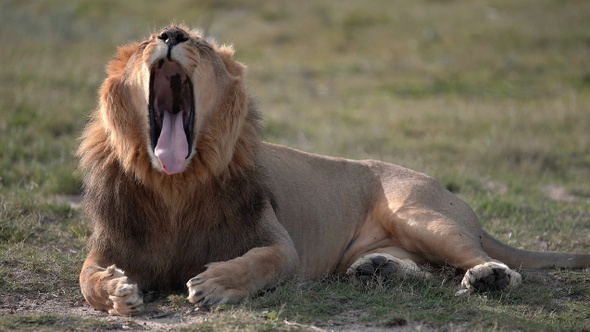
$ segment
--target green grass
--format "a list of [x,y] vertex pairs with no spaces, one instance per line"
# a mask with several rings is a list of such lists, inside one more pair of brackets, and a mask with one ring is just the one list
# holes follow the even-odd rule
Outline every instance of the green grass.
[[[173,20],[196,26],[210,22],[209,32],[220,41],[235,44],[238,59],[247,64],[250,91],[258,97],[265,120],[264,133],[268,140],[318,153],[348,157],[381,159],[431,174],[474,207],[486,229],[506,243],[528,249],[590,252],[590,21],[590,2],[582,0],[417,1],[397,2],[377,0],[362,4],[357,1],[170,1],[64,1],[2,1],[0,9],[0,167],[0,330],[107,330],[140,327],[150,319],[109,320],[98,314],[79,314],[78,272],[85,255],[84,244],[91,230],[80,212],[55,198],[81,191],[74,153],[89,111],[96,105],[96,92],[105,75],[104,67],[118,45],[143,37]],[[436,272],[433,281],[404,280],[397,284],[365,287],[337,279],[290,283],[245,303],[198,314],[193,322],[180,327],[189,330],[310,330],[312,325],[324,329],[399,327],[466,330],[590,330],[590,270],[578,271],[523,271],[524,287],[509,292],[458,298],[452,296],[460,279],[453,271]],[[151,309],[190,319],[193,307],[184,301],[184,295],[154,295]]]
[[4,319],[3,324],[5,328],[9,330],[30,331],[54,331],[58,330],[63,331],[76,331],[97,330],[101,331],[108,330],[119,330],[123,328],[122,324],[113,323],[102,320],[90,319],[82,319],[77,317],[65,316],[60,316],[49,314],[34,314],[32,315],[17,315]]

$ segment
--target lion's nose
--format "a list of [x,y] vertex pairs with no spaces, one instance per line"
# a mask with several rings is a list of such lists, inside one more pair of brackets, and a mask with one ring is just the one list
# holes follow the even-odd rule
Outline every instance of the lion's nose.
[[186,41],[189,39],[187,33],[181,29],[175,27],[171,27],[161,32],[158,38],[162,40],[170,47],[174,46],[178,44]]

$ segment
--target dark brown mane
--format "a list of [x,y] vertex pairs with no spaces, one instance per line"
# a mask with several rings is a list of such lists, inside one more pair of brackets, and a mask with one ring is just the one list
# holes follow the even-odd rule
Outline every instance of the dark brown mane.
[[145,47],[134,44],[121,49],[107,69],[109,76],[101,87],[99,107],[95,110],[85,131],[77,154],[80,159],[80,169],[84,176],[84,200],[86,212],[95,225],[89,246],[110,262],[114,262],[144,288],[181,288],[186,280],[202,271],[205,263],[225,260],[242,255],[252,247],[263,245],[267,236],[259,227],[260,212],[270,195],[265,185],[264,172],[257,160],[257,151],[260,144],[259,115],[242,82],[243,66],[231,60],[231,51],[220,49],[218,65],[225,65],[232,76],[222,98],[196,143],[196,153],[185,171],[179,174],[168,175],[154,168],[147,150],[145,125],[141,118],[143,110],[136,110],[136,97],[128,83],[141,57],[135,55]]

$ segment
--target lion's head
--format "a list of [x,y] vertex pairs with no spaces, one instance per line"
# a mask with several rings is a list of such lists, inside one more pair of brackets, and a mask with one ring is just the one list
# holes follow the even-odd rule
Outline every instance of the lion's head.
[[257,117],[245,90],[243,79],[245,67],[233,59],[233,47],[220,45],[204,40],[197,31],[192,31],[182,26],[169,26],[140,43],[136,43],[120,48],[116,58],[109,63],[107,70],[108,76],[100,90],[100,105],[84,135],[79,152],[82,168],[95,167],[96,161],[111,162],[115,160],[124,170],[144,182],[167,178],[182,182],[190,175],[200,180],[234,171],[253,163],[253,150],[258,140]]

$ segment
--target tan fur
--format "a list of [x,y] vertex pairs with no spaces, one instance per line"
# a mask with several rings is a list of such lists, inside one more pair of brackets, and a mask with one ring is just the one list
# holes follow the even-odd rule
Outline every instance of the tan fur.
[[[154,34],[143,42],[122,47],[107,69],[108,76],[100,90],[100,102],[83,134],[78,154],[84,178],[86,211],[95,226],[89,245],[90,252],[80,275],[81,289],[88,302],[97,309],[120,315],[137,314],[143,309],[142,290],[167,290],[188,287],[190,301],[203,305],[236,302],[289,278],[322,276],[328,273],[355,274],[364,281],[376,276],[426,275],[416,264],[449,264],[467,271],[461,286],[468,291],[494,289],[518,285],[521,277],[502,262],[514,267],[585,267],[590,265],[590,254],[536,253],[504,246],[482,230],[473,211],[429,176],[397,166],[377,161],[356,161],[315,155],[260,141],[258,112],[246,92],[244,81],[245,66],[233,60],[233,48],[205,41],[195,32],[183,27],[167,27],[162,33],[188,32],[189,38],[171,47],[166,44],[166,35]],[[164,172],[152,150],[148,117],[150,70],[153,64],[167,57],[179,63],[190,78],[194,88],[195,116],[193,146],[183,172],[171,175]]]

